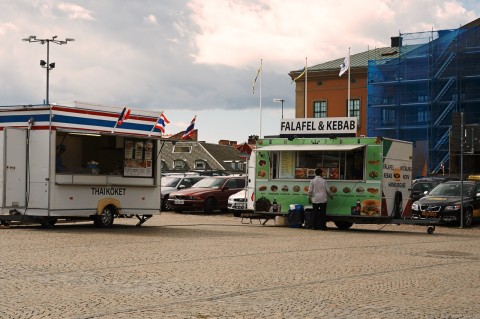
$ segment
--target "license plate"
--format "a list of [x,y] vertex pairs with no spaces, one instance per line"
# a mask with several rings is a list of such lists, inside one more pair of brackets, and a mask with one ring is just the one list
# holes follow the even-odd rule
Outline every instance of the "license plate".
[[437,217],[437,212],[431,211],[425,211],[422,215],[425,217]]
[[184,200],[174,200],[174,204],[179,205],[183,205],[184,204]]

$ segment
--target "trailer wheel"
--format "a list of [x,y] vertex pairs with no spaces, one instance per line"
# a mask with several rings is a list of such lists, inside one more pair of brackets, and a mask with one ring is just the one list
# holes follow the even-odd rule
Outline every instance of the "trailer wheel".
[[109,206],[105,206],[107,207],[104,207],[101,214],[95,216],[94,221],[95,226],[100,227],[110,227],[113,225],[114,217],[114,211],[113,207]]
[[433,226],[431,226],[427,228],[427,233],[429,234],[433,234],[435,230],[435,227]]
[[337,226],[336,227],[342,230],[348,230],[351,226],[352,228],[353,224],[352,222],[342,221],[338,221],[333,223]]

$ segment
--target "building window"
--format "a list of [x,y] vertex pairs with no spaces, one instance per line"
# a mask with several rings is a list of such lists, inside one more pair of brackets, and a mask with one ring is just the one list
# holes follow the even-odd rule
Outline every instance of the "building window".
[[316,118],[326,118],[327,116],[327,102],[325,101],[315,101],[314,104],[313,117]]
[[206,162],[203,160],[196,160],[194,164],[195,165],[195,169],[199,169],[203,170],[206,169]]
[[174,160],[173,167],[174,165],[173,169],[176,170],[183,170],[186,166],[186,162],[184,160],[178,159],[176,160]]
[[191,151],[191,146],[175,145],[173,149],[172,153],[190,153]]
[[387,109],[383,109],[382,112],[383,124],[390,124],[395,123],[395,111],[393,110]]
[[428,114],[429,114],[428,111],[422,110],[424,111],[418,111],[417,116],[417,121],[420,122],[425,122],[429,121]]
[[348,107],[347,113],[349,117],[357,117],[357,126],[360,127],[360,99],[351,99]]

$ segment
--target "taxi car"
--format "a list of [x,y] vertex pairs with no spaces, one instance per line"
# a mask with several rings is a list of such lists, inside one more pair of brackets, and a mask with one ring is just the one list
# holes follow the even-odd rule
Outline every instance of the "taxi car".
[[192,186],[191,188],[181,190],[170,193],[168,201],[169,205],[175,212],[187,211],[203,211],[206,213],[211,213],[216,210],[227,211],[227,204],[229,196],[239,191],[245,187],[246,181],[246,176],[215,176],[213,177],[206,177]]
[[462,181],[448,181],[440,184],[435,187],[426,195],[413,203],[411,209],[413,218],[438,218],[441,222],[452,223],[460,223],[462,206],[463,204],[463,225],[467,227],[471,226],[475,220],[480,219],[480,180],[467,180],[463,182],[463,199],[462,196]]

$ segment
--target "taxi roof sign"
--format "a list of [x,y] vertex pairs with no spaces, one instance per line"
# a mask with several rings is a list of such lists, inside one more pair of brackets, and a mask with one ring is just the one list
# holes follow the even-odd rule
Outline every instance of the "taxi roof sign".
[[469,175],[467,179],[469,180],[473,180],[480,181],[480,175]]

